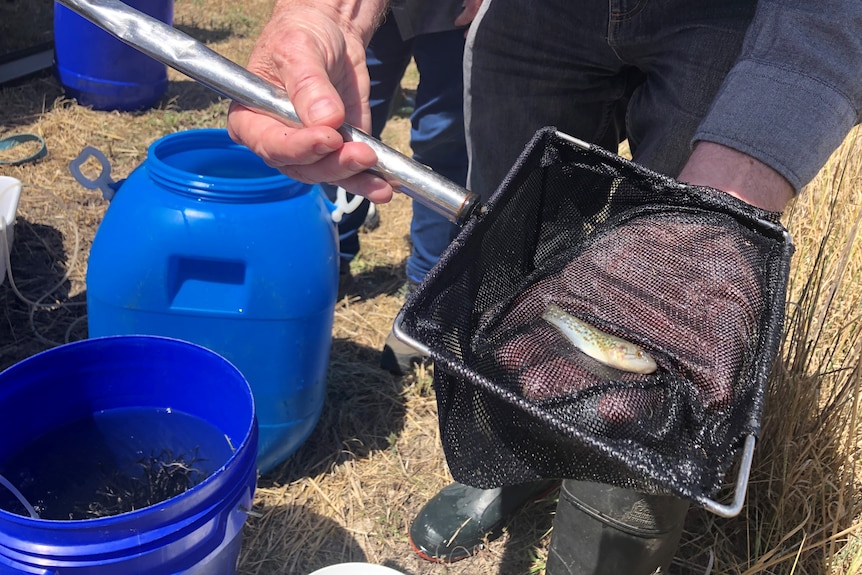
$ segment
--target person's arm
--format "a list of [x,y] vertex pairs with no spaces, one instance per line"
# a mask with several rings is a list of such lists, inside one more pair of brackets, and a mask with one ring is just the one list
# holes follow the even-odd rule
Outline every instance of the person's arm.
[[794,189],[784,177],[768,165],[746,154],[722,145],[703,141],[696,144],[691,156],[677,179],[688,184],[707,186],[721,190],[748,203],[770,211],[781,212],[794,196]]
[[285,89],[303,123],[302,127],[290,126],[235,103],[231,106],[228,117],[228,129],[234,140],[249,147],[269,164],[291,177],[306,182],[330,182],[376,201],[387,201],[392,195],[392,188],[382,180],[364,172],[378,162],[375,153],[366,144],[344,141],[337,128],[346,122],[366,131],[370,131],[370,114],[368,102],[369,82],[365,59],[365,48],[386,7],[386,0],[280,0],[275,6],[271,17],[257,41],[247,67],[266,80]]
[[467,26],[474,20],[482,4],[482,0],[465,0],[463,4],[463,10],[456,20],[454,22],[456,26]]
[[791,197],[812,179],[862,116],[862,3],[858,0],[760,0],[738,61],[729,74],[694,138],[696,143],[692,156],[679,176],[680,181],[717,187],[761,207],[780,211]]

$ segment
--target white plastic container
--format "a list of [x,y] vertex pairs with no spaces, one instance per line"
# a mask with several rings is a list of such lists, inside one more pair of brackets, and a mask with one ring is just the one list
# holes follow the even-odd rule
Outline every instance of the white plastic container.
[[355,562],[353,563],[344,563],[332,565],[315,571],[309,575],[406,575],[401,572],[381,565],[377,565],[366,563]]
[[5,281],[7,271],[6,267],[8,258],[7,255],[10,252],[14,236],[14,226],[18,203],[22,188],[22,183],[18,180],[14,178],[6,176],[0,176],[0,285]]

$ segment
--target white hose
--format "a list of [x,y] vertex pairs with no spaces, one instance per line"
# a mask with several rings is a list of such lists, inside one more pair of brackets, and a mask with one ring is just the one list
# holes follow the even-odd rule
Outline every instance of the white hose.
[[[20,300],[29,306],[29,321],[32,332],[39,341],[47,345],[56,346],[68,343],[72,328],[79,323],[81,317],[73,323],[66,332],[64,342],[57,342],[44,337],[37,329],[35,323],[35,315],[36,311],[46,310],[53,311],[61,308],[85,305],[85,302],[65,302],[41,303],[69,280],[70,276],[76,265],[80,249],[80,236],[78,227],[71,215],[71,211],[61,199],[47,189],[38,187],[42,191],[50,195],[66,215],[74,234],[74,246],[65,272],[62,278],[41,296],[35,300],[31,300],[21,293],[14,280],[11,265],[11,246],[8,245],[6,233],[6,222],[0,217],[0,257],[4,258],[7,276],[13,292]],[[28,184],[27,187],[36,187]]]
[[1,474],[0,475],[0,483],[10,491],[26,509],[32,518],[36,519],[40,518],[39,514],[18,489]]

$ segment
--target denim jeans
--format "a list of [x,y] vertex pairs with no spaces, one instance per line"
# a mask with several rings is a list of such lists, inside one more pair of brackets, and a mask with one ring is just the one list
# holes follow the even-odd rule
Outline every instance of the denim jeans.
[[[366,54],[371,83],[370,103],[372,116],[372,136],[379,137],[391,114],[394,100],[404,73],[412,57],[416,62],[420,78],[415,97],[415,108],[411,116],[410,142],[414,159],[462,186],[466,183],[467,157],[463,115],[463,57],[465,40],[463,29],[420,35],[406,41],[402,40],[394,18],[389,16],[372,38]],[[459,231],[458,227],[428,208],[414,201],[410,232],[412,247],[406,266],[407,278],[420,282]],[[363,207],[343,219],[339,226],[342,261],[352,259],[359,250],[358,230],[364,220],[368,205],[363,201]],[[334,198],[332,186],[327,186],[330,199]]]
[[755,0],[544,0],[528,4],[515,0],[485,0],[468,39],[466,58],[466,115],[470,156],[470,189],[487,199],[503,179],[537,128],[548,126],[615,152],[621,140],[628,138],[635,162],[675,178],[690,154],[691,138],[736,58],[756,4]]
[[[613,151],[627,137],[635,162],[667,175],[676,177],[690,154],[691,138],[740,51],[745,32],[755,10],[755,0],[544,0],[527,4],[519,0],[485,0],[468,37],[465,59],[467,132],[470,157],[469,187],[486,201],[504,179],[536,130],[548,126]],[[647,539],[618,542],[606,521],[566,521],[580,516],[571,503],[584,496],[583,483],[567,480],[562,484],[571,501],[560,498],[547,568],[549,575],[648,575],[670,558],[646,552],[658,544]],[[603,496],[612,504],[640,499],[629,490],[609,486]],[[673,506],[680,522],[688,505],[682,501]],[[661,545],[677,546],[671,535]]]

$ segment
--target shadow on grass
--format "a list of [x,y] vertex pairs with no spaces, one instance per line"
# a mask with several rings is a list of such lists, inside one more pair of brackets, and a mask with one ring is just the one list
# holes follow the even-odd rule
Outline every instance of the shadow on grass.
[[[50,342],[64,343],[68,335],[70,341],[85,338],[85,322],[78,320],[86,314],[84,292],[69,299],[70,282],[66,280],[46,298],[47,291],[58,285],[64,274],[64,269],[57,262],[67,262],[62,233],[53,227],[34,223],[19,215],[15,227],[15,235],[10,255],[12,282],[7,277],[0,287],[0,323],[4,326],[0,331],[0,371],[1,370],[53,346]],[[31,305],[20,298],[13,289],[13,282],[19,293],[32,302],[56,305],[33,312],[31,321]]]
[[268,485],[273,482],[288,483],[302,477],[314,476],[345,462],[368,457],[372,453],[389,449],[391,438],[402,431],[406,410],[402,394],[403,387],[402,380],[378,368],[380,351],[359,345],[347,339],[335,339],[332,344],[325,401],[319,421],[306,442],[284,463],[262,477],[260,485]]
[[405,270],[405,262],[403,261],[397,264],[380,265],[352,274],[352,279],[346,287],[343,295],[365,299],[371,299],[383,295],[396,295],[403,286],[406,280]]
[[213,43],[223,41],[235,35],[234,31],[231,27],[204,28],[197,26],[181,24],[175,24],[173,27],[200,42],[205,43]]
[[204,110],[217,103],[227,100],[214,91],[195,81],[189,80],[178,80],[169,82],[165,93],[160,100],[159,105],[177,112]]
[[[243,543],[238,569],[240,575],[284,573],[307,574],[327,566],[345,562],[366,562],[366,556],[355,537],[335,521],[312,511],[301,505],[287,504],[272,506],[263,506],[258,509],[261,517],[249,517],[243,529]],[[282,531],[269,529],[269,524],[293,524],[297,528],[289,535],[290,541],[285,541]]]

